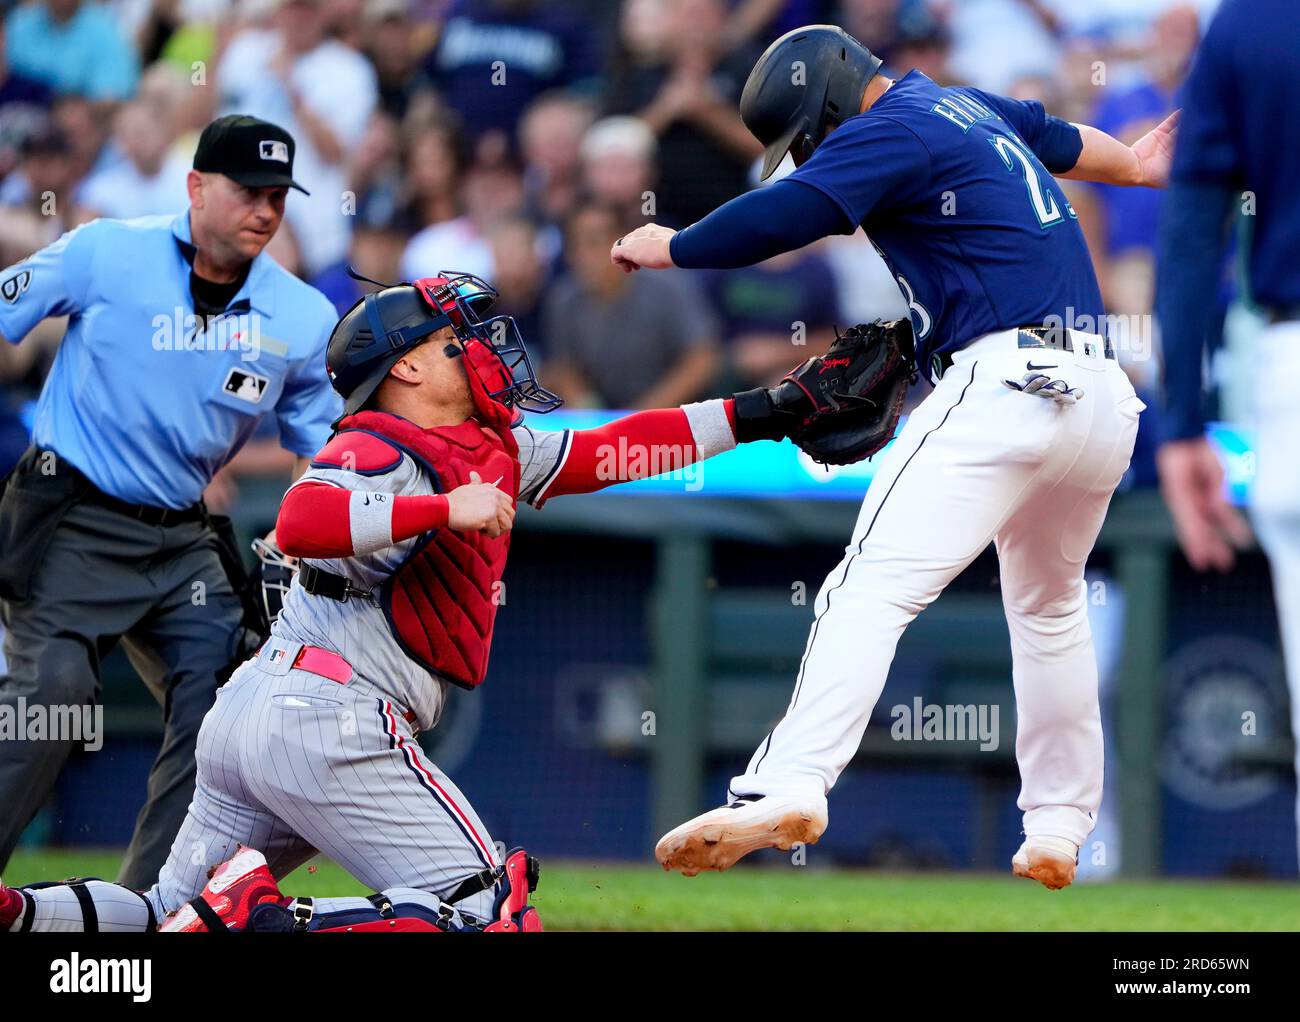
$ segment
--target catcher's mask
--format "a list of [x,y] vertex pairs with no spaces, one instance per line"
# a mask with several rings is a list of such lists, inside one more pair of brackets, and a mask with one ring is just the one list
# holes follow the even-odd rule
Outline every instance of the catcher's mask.
[[252,547],[259,561],[258,572],[263,603],[269,623],[274,623],[282,608],[284,600],[292,585],[293,578],[297,570],[297,559],[287,556],[276,546],[259,537],[253,540]]
[[[394,364],[407,352],[444,327],[452,327],[459,349],[447,354],[465,356],[466,369],[481,386],[470,389],[509,409],[514,419],[522,419],[522,411],[549,412],[560,406],[563,401],[538,383],[519,329],[512,316],[503,315],[484,317],[498,298],[498,292],[479,277],[453,271],[442,271],[437,275],[402,284],[386,286],[355,303],[336,325],[327,346],[327,369],[332,385],[344,398],[344,416],[356,413],[370,400]],[[356,279],[367,279],[349,270]]]

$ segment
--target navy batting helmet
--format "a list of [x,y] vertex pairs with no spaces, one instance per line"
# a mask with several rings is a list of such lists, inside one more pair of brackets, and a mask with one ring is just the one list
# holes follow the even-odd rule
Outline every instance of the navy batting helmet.
[[883,62],[837,25],[810,25],[790,31],[773,42],[756,63],[747,80],[740,102],[740,116],[753,135],[766,146],[761,178],[768,178],[789,151],[798,166],[807,160],[832,127],[859,113],[866,86]]
[[515,319],[504,315],[483,318],[496,301],[497,291],[477,276],[443,270],[436,276],[382,288],[356,302],[337,323],[327,345],[327,371],[334,389],[345,399],[344,414],[349,416],[362,408],[371,398],[394,364],[407,352],[444,327],[452,327],[469,369],[477,374],[488,397],[512,409],[546,412],[560,406],[561,400],[538,384]]

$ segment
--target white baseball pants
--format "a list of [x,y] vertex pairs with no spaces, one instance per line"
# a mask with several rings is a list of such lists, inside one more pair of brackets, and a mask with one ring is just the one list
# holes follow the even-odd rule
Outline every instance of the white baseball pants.
[[[1086,613],[1084,569],[1110,500],[1130,460],[1142,404],[1117,362],[1103,358],[1100,337],[1072,332],[1076,352],[1020,347],[1018,330],[985,335],[958,353],[931,395],[919,405],[879,464],[842,562],[828,576],[815,601],[815,616],[788,712],[755,752],[745,773],[731,780],[731,794],[827,794],[856,752],[905,627],[992,541],[998,550],[1004,604],[1010,631],[1018,722],[1016,753],[1023,782],[1019,799],[1026,835],[1054,835],[1082,844],[1091,830],[1102,794],[1103,754],[1096,665]],[[1007,388],[1003,379],[1021,380],[1029,362],[1086,393],[1070,407]]]
[[[1256,479],[1251,503],[1253,523],[1270,562],[1290,695],[1292,735],[1300,736],[1300,472],[1297,468],[1297,453],[1300,449],[1300,407],[1285,385],[1257,388],[1256,425]],[[1258,347],[1259,380],[1286,381],[1300,379],[1300,322],[1274,324],[1263,333]],[[1300,738],[1296,741],[1296,770],[1300,777]],[[1300,795],[1297,798],[1298,849],[1300,845]]]

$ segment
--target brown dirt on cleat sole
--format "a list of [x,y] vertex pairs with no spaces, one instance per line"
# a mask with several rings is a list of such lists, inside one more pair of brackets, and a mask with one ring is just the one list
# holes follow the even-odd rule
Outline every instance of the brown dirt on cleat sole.
[[811,816],[797,811],[791,811],[767,825],[751,825],[735,828],[723,823],[712,823],[676,837],[671,843],[656,850],[659,860],[666,871],[677,870],[687,877],[695,876],[704,871],[722,871],[728,869],[744,856],[759,849],[772,847],[785,851],[797,843],[816,844],[823,829]]
[[1058,890],[1070,885],[1074,880],[1076,872],[1076,864],[1067,858],[1036,850],[1027,853],[1028,863],[1027,867],[1013,862],[1013,875],[1020,877],[1036,880],[1049,890]]

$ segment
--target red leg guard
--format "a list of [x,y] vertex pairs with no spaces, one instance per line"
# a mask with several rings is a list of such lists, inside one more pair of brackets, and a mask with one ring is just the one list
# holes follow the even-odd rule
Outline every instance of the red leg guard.
[[494,910],[497,917],[484,928],[484,932],[541,932],[543,927],[536,909],[528,904],[529,894],[536,889],[540,871],[538,863],[520,847],[508,853],[504,866],[502,879],[503,889],[498,896]]

